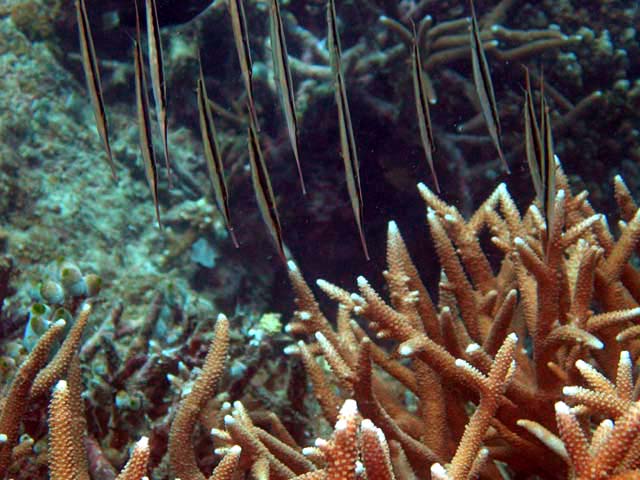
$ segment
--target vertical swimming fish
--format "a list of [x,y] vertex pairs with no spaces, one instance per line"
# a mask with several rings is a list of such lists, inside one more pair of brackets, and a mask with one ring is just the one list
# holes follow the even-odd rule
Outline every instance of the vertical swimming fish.
[[525,139],[525,152],[537,199],[543,211],[546,209],[546,203],[545,182],[541,175],[544,170],[544,157],[540,132],[533,103],[533,97],[528,69],[524,66],[525,72],[525,100],[523,109],[524,113]]
[[556,167],[551,125],[548,106],[544,94],[544,79],[542,74],[540,80],[540,127],[536,119],[533,98],[528,70],[525,67],[525,106],[524,110],[525,120],[525,150],[538,200],[547,222],[547,234],[549,234],[553,220],[556,192]]
[[511,173],[502,151],[501,142],[501,130],[499,116],[492,82],[488,63],[480,37],[480,33],[473,3],[473,0],[470,0],[471,16],[472,24],[470,34],[470,39],[472,63],[474,82],[484,118],[490,135],[499,155],[501,161],[507,173]]
[[137,115],[138,122],[140,145],[146,177],[152,194],[158,226],[162,229],[160,218],[158,195],[158,186],[157,169],[155,155],[151,133],[151,127],[149,115],[149,102],[146,83],[141,46],[140,21],[138,13],[138,9],[137,0],[134,0],[136,9],[136,37],[134,44],[135,81],[136,91]]
[[556,191],[556,165],[553,141],[552,133],[552,129],[548,105],[543,97],[541,109],[542,107],[541,117],[543,118],[541,133],[544,164],[541,174],[545,180],[546,186],[546,207],[547,229],[549,234],[554,220],[554,216]]
[[218,146],[212,112],[207,100],[208,98],[202,68],[200,64],[200,70],[199,77],[197,81],[197,101],[198,105],[200,126],[204,149],[205,157],[211,183],[214,190],[214,194],[217,206],[224,219],[229,234],[235,247],[239,247],[231,224],[228,197],[228,193],[225,180],[222,160]]
[[167,107],[166,90],[162,49],[156,2],[156,0],[145,0],[146,10],[146,20],[149,63],[157,120],[161,130],[165,161],[169,182],[170,189],[172,181],[168,147]]
[[435,149],[435,144],[430,116],[428,97],[424,77],[418,42],[418,37],[416,33],[415,25],[412,21],[413,34],[412,55],[412,71],[415,101],[419,127],[422,144],[433,179],[438,193],[440,193],[440,188],[434,165],[433,156]]
[[76,0],[75,4],[76,8],[80,42],[82,62],[86,80],[92,103],[98,131],[103,142],[113,179],[117,182],[117,176],[109,139],[109,132],[101,84],[99,69],[86,8],[85,0]]
[[262,152],[260,145],[256,127],[250,116],[250,123],[248,131],[248,142],[252,183],[261,215],[272,237],[281,258],[285,263],[287,261],[283,243],[282,232],[274,195],[265,161]]
[[248,31],[244,9],[243,0],[228,0],[228,5],[229,13],[231,18],[235,44],[247,95],[247,101],[249,113],[253,120],[254,124],[259,132],[259,125],[255,108],[252,78],[252,63],[250,51]]
[[327,7],[328,37],[328,46],[335,83],[335,97],[338,109],[341,146],[341,151],[344,164],[348,190],[362,246],[366,259],[370,260],[363,227],[363,205],[359,171],[359,166],[351,119],[344,80],[341,69],[341,47],[338,33],[334,0],[329,0]]
[[299,155],[299,134],[296,114],[296,110],[292,79],[288,61],[288,57],[284,33],[284,29],[278,0],[270,0],[270,34],[274,73],[287,125],[289,139],[292,147],[297,166],[299,178],[303,194],[307,194],[302,173]]

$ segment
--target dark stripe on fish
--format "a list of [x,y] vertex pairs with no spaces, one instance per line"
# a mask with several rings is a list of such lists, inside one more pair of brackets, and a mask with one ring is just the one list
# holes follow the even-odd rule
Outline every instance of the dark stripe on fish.
[[252,61],[251,57],[248,32],[243,4],[243,0],[229,0],[228,5],[230,15],[234,34],[234,39],[247,95],[249,115],[253,117],[253,121],[259,133],[260,129],[255,106],[252,78]]
[[[162,228],[160,217],[158,194],[158,182],[157,169],[153,144],[151,133],[151,127],[149,115],[149,102],[145,77],[141,45],[139,16],[137,16],[136,40],[134,42],[134,53],[135,75],[136,93],[138,117],[138,123],[141,151],[143,159],[146,178],[152,194],[155,212],[159,228]],[[135,0],[136,12],[137,14],[137,0]]]
[[363,205],[358,158],[344,80],[341,70],[340,43],[338,34],[334,0],[329,0],[327,7],[328,37],[328,45],[335,82],[335,98],[338,109],[341,150],[343,159],[348,190],[362,246],[366,259],[370,259],[363,228]]
[[152,88],[155,104],[157,120],[161,130],[165,161],[169,182],[169,188],[172,188],[172,180],[169,156],[168,145],[167,108],[166,88],[161,39],[157,14],[156,4],[156,0],[145,0],[146,4],[146,17],[148,48],[149,64],[152,82]]
[[292,147],[297,166],[299,178],[303,194],[307,194],[302,173],[299,155],[299,133],[297,121],[295,100],[293,90],[293,84],[289,64],[283,25],[278,0],[271,0],[270,15],[270,22],[271,44],[275,74],[278,88],[285,115],[290,142]]
[[239,247],[231,224],[228,194],[225,180],[222,160],[218,146],[216,132],[211,109],[209,105],[204,78],[201,65],[200,68],[200,73],[197,83],[197,98],[201,133],[203,141],[206,162],[210,180],[214,191],[214,196],[217,207],[223,217],[230,236],[235,247]]
[[107,159],[111,170],[112,178],[117,182],[117,175],[110,145],[109,136],[109,132],[98,65],[85,3],[85,0],[76,0],[77,22],[78,22],[82,62],[86,80],[91,99],[98,131],[104,145],[107,155]]
[[248,132],[248,139],[252,179],[254,190],[261,215],[270,233],[282,260],[286,263],[286,257],[283,244],[282,231],[274,195],[267,168],[261,149],[257,132],[255,126],[251,121]]
[[419,47],[415,26],[412,21],[413,33],[412,58],[412,63],[414,90],[419,127],[422,144],[437,192],[440,193],[440,188],[434,165],[433,154],[436,148],[433,134],[427,95],[423,73]]
[[525,152],[529,168],[537,198],[543,212],[546,212],[546,188],[545,184],[546,180],[542,176],[544,157],[541,138],[533,102],[533,96],[528,69],[524,66],[525,72],[525,103],[523,108],[525,121]]
[[544,120],[544,129],[542,132],[544,159],[543,169],[541,174],[544,175],[546,186],[546,205],[547,227],[547,234],[550,235],[555,213],[556,181],[556,170],[554,149],[551,124],[549,112],[549,107],[543,98],[543,107],[544,111],[541,114]]
[[490,135],[497,150],[501,161],[507,173],[511,173],[502,152],[501,139],[501,128],[495,95],[491,78],[488,63],[480,37],[480,33],[473,3],[473,0],[470,0],[471,16],[472,26],[470,35],[472,64],[475,87],[479,98],[483,116],[487,125]]

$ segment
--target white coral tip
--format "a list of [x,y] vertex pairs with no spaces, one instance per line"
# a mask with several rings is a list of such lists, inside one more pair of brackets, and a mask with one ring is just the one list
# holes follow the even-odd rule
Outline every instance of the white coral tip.
[[440,464],[436,463],[431,466],[431,474],[433,478],[440,479],[444,479],[448,478],[447,475],[445,468]]
[[556,414],[565,415],[569,415],[571,414],[571,410],[569,406],[565,403],[561,401],[555,403],[554,407],[555,407]]
[[353,399],[347,399],[344,403],[340,410],[340,415],[344,417],[352,417],[358,415],[358,409],[356,401]]
[[565,396],[573,396],[577,395],[579,391],[579,387],[577,386],[566,386],[564,387],[563,387],[562,391]]
[[54,388],[55,391],[58,392],[62,391],[67,390],[67,381],[63,380],[59,380],[56,384]]
[[146,436],[142,436],[138,441],[136,444],[136,448],[144,449],[145,450],[149,448],[149,438]]
[[466,348],[465,352],[469,354],[480,350],[482,348],[476,343],[470,343]]
[[404,344],[406,345],[401,345],[398,350],[399,354],[402,356],[409,356],[413,354],[415,350],[414,349],[414,348],[409,345]]

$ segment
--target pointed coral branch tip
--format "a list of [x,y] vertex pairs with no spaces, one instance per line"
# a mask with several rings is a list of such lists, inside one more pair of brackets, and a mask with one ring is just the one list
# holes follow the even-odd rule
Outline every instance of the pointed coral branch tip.
[[357,415],[358,411],[357,402],[353,399],[347,399],[344,403],[339,413],[343,416],[353,416]]
[[555,403],[554,407],[557,414],[564,415],[571,415],[571,410],[569,406],[565,403],[561,401]]
[[56,384],[54,388],[56,392],[67,390],[68,386],[67,385],[67,381],[63,380],[59,380]]
[[136,448],[144,449],[148,449],[149,447],[149,438],[146,436],[142,436],[136,443]]

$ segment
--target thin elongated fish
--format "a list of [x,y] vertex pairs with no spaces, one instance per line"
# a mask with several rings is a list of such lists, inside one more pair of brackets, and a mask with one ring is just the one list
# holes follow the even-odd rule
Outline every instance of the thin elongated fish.
[[251,172],[252,182],[256,198],[261,215],[277,248],[279,254],[284,263],[287,261],[284,249],[281,226],[274,195],[269,175],[260,145],[256,127],[250,118],[250,125],[248,131],[248,142]]
[[542,110],[541,115],[543,119],[543,128],[541,131],[544,162],[544,168],[541,173],[546,179],[546,204],[547,230],[549,235],[554,219],[554,212],[556,193],[556,163],[552,133],[552,129],[549,112],[549,108],[544,97],[543,99]]
[[162,228],[160,217],[158,195],[158,182],[157,169],[155,155],[151,133],[151,127],[149,113],[149,102],[143,62],[143,58],[140,40],[141,40],[137,1],[135,0],[137,25],[136,34],[136,39],[134,42],[134,57],[137,112],[140,146],[143,159],[145,173],[152,195],[157,220],[159,228]]
[[157,120],[161,130],[165,161],[169,182],[169,188],[171,188],[172,180],[169,156],[168,145],[167,108],[166,88],[161,40],[158,19],[156,0],[145,0],[146,10],[146,19],[148,46],[148,52],[150,72]]
[[476,90],[480,103],[483,116],[487,125],[488,131],[497,150],[501,161],[507,173],[511,173],[502,151],[501,142],[501,130],[500,123],[495,96],[488,63],[482,44],[477,20],[474,7],[472,0],[470,0],[472,27],[470,33],[470,37],[472,64],[474,82]]
[[204,148],[206,162],[211,183],[213,187],[217,206],[225,221],[226,226],[235,248],[239,248],[230,219],[230,212],[228,198],[228,193],[225,180],[222,160],[218,146],[212,112],[207,100],[207,95],[205,83],[201,64],[200,66],[200,73],[197,82],[197,99],[201,132]]
[[542,141],[533,103],[533,97],[528,69],[525,67],[525,100],[523,109],[524,113],[525,137],[525,152],[537,199],[544,213],[546,209],[546,190],[545,179],[541,176],[541,172],[544,171],[544,155],[542,145]]
[[256,128],[260,131],[255,107],[253,90],[252,75],[252,63],[250,51],[248,31],[244,9],[243,0],[229,0],[228,5],[229,13],[231,18],[235,44],[247,95],[247,101],[249,113]]
[[412,68],[414,92],[420,134],[423,147],[432,176],[438,193],[440,193],[440,188],[434,165],[433,156],[435,149],[435,144],[430,116],[428,96],[425,83],[415,25],[412,21],[413,33],[412,58]]
[[113,180],[117,181],[117,175],[110,145],[108,124],[105,110],[99,70],[86,8],[85,0],[76,0],[75,4],[76,8],[80,42],[82,62],[86,80],[92,103],[98,131],[103,143],[107,154],[107,158],[111,171]]
[[533,97],[528,70],[525,67],[525,106],[524,110],[525,120],[525,152],[539,203],[547,221],[547,233],[549,235],[554,213],[556,190],[556,166],[551,125],[548,106],[544,97],[544,79],[541,75],[540,84],[540,127],[537,122],[533,102]]
[[348,190],[362,246],[366,259],[370,260],[363,227],[363,205],[357,152],[354,137],[345,84],[341,69],[341,49],[337,26],[334,0],[329,0],[327,9],[328,31],[328,44],[335,85],[335,97],[338,109],[341,146],[341,151],[344,164]]
[[274,72],[279,93],[286,120],[289,138],[296,162],[301,186],[303,194],[307,194],[302,173],[299,155],[299,135],[296,112],[295,100],[293,90],[293,84],[290,70],[282,20],[278,0],[271,0],[270,13],[270,33]]

